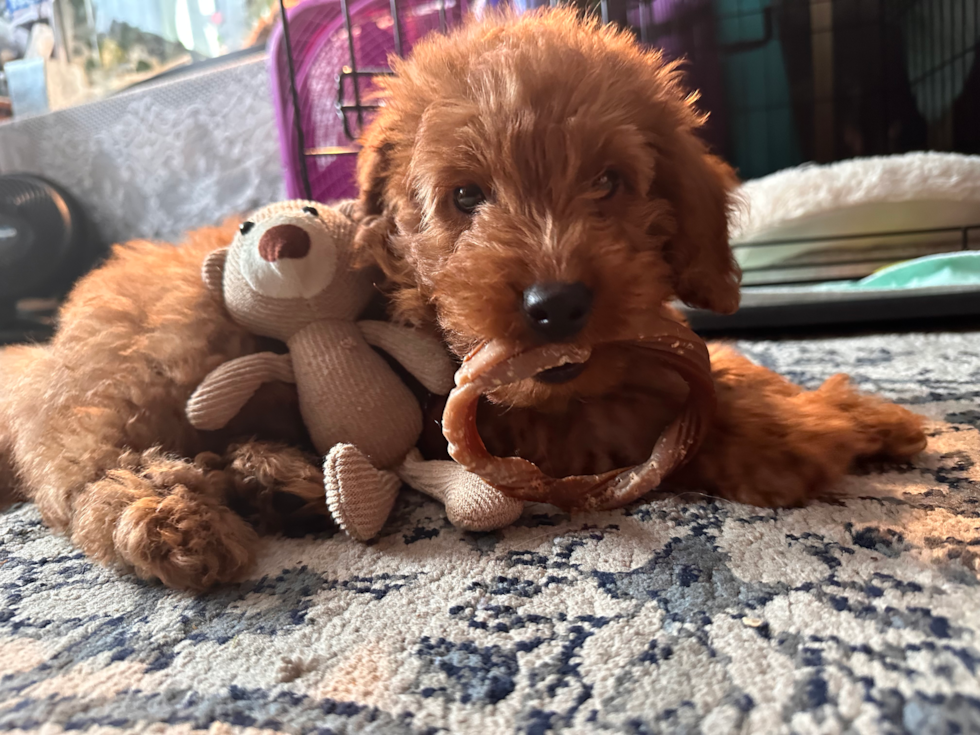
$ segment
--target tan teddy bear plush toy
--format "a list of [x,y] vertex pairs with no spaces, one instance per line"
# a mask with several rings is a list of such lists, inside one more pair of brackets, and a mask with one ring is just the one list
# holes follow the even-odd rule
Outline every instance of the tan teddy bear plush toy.
[[257,353],[226,362],[208,375],[188,402],[187,414],[194,427],[213,431],[228,424],[263,382],[275,380],[296,383],[302,414],[315,448],[324,456],[324,478],[328,504],[335,521],[353,538],[366,541],[377,534],[390,514],[402,482],[443,502],[451,523],[466,530],[493,530],[513,523],[522,512],[523,503],[506,496],[452,461],[425,461],[415,448],[422,428],[422,412],[415,396],[372,346],[387,352],[433,393],[445,396],[453,386],[454,365],[437,339],[416,330],[382,321],[357,321],[374,293],[370,272],[353,269],[351,247],[356,227],[343,208],[304,201],[290,201],[267,206],[243,223],[231,247],[214,252],[205,262],[203,276],[210,290],[221,300],[234,320],[256,334],[283,341],[289,354]]

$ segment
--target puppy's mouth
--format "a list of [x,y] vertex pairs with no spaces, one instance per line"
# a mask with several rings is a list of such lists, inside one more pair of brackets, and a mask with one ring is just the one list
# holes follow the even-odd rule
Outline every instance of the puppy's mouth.
[[535,381],[551,385],[563,384],[571,381],[581,375],[587,365],[587,361],[580,363],[569,363],[545,370],[534,376]]

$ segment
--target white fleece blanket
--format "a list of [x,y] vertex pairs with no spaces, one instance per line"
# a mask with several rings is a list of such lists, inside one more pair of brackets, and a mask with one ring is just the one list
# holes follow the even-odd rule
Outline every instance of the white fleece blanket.
[[[739,205],[731,220],[731,233],[741,264],[747,269],[812,260],[819,250],[882,248],[884,244],[936,252],[958,250],[962,245],[960,232],[895,236],[882,234],[980,225],[980,156],[930,152],[847,160],[827,165],[808,164],[744,183],[739,192]],[[806,239],[811,242],[759,247],[744,247],[756,243]],[[839,241],[830,238],[871,233],[877,236]],[[975,233],[970,245],[980,247],[980,233]]]

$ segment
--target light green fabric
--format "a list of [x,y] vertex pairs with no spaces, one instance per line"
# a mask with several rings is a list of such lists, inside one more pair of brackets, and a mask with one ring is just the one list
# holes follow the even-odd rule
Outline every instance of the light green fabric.
[[964,286],[980,286],[980,250],[932,255],[887,266],[859,281],[829,281],[812,284],[803,287],[761,288],[749,287],[745,290],[771,290],[819,292],[833,292],[857,290],[884,290]]
[[886,267],[850,286],[859,289],[900,289],[974,285],[980,285],[980,251],[970,251],[927,256]]

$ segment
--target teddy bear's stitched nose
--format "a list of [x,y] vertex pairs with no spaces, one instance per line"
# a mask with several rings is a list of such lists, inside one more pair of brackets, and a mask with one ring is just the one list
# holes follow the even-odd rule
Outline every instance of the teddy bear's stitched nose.
[[310,238],[307,232],[299,226],[288,224],[280,224],[272,227],[263,234],[259,243],[259,252],[264,261],[273,262],[288,258],[297,259],[305,257],[310,251]]

